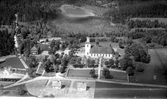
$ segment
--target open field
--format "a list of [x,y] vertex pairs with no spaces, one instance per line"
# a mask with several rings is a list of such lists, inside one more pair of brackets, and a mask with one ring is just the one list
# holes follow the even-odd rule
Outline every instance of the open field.
[[6,61],[0,64],[1,66],[6,67],[11,66],[13,68],[19,68],[24,69],[24,67],[22,63],[21,62],[18,57],[12,57],[14,58],[10,58],[6,59]]
[[167,89],[155,88],[146,87],[136,86],[128,85],[116,84],[106,83],[96,82],[96,86],[94,99],[95,98],[112,98],[110,97],[115,98],[136,98],[134,97],[139,98],[166,98],[167,96]]
[[[82,18],[67,17],[62,14],[63,15],[58,15],[60,16],[56,19],[52,21],[51,21],[48,23],[51,28],[55,29],[55,31],[62,33],[91,33],[89,34],[94,33],[117,33],[122,32],[122,30],[116,26],[112,24],[111,26],[112,21],[111,23],[110,19],[103,18],[101,15],[107,11],[109,10],[106,8],[99,7],[95,6],[86,5],[81,7],[84,9],[90,10],[93,13],[97,14],[97,16],[93,16]],[[74,12],[70,12],[72,13],[76,13],[76,11]],[[81,14],[81,12],[77,13],[80,14]]]
[[[41,80],[32,82],[26,84],[27,90],[30,94],[36,96],[40,95],[41,92],[45,89],[45,85],[46,85],[48,80]],[[37,92],[37,90],[38,90],[38,91]]]
[[[137,75],[136,78],[137,82],[145,83],[162,84],[167,84],[167,79],[164,78],[163,74],[164,68],[167,68],[167,49],[150,49],[149,52],[151,55],[151,62],[149,64],[145,65],[144,64],[145,69],[144,73]],[[153,79],[153,76],[156,75],[156,80]]]
[[[90,75],[90,70],[92,69],[87,69],[89,68],[85,69],[70,69],[67,75],[68,77],[72,77],[77,78],[78,77],[79,78],[83,78],[87,79],[88,78],[92,78],[91,73]],[[127,81],[127,77],[126,72],[119,72],[110,70],[110,73],[113,77],[114,78],[110,80],[117,80],[120,81],[118,80],[123,81]],[[104,77],[102,73],[102,70],[101,73],[101,77],[100,78],[104,79]],[[96,75],[98,71],[96,69],[95,73],[96,71]]]
[[92,12],[92,10],[90,10],[80,7],[78,7],[70,5],[62,5],[60,8],[63,14],[69,17],[82,17],[95,16]]

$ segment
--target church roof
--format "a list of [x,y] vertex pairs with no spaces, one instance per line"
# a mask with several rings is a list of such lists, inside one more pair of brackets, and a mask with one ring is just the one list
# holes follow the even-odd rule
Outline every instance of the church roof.
[[90,53],[99,54],[114,54],[114,49],[112,47],[108,47],[98,46],[93,46],[91,50],[90,49]]

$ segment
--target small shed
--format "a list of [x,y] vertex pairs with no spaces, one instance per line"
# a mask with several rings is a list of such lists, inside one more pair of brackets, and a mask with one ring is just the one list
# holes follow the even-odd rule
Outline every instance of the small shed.
[[57,89],[61,89],[62,85],[61,81],[57,80],[53,81],[52,82],[52,88]]
[[86,91],[87,85],[85,82],[78,82],[77,85],[77,90],[80,91]]

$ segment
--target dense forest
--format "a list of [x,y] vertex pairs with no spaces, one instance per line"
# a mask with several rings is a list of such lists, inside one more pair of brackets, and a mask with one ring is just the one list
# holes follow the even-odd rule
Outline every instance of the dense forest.
[[[111,10],[106,13],[105,12],[105,16],[112,16],[112,20],[117,23],[126,23],[130,18],[137,17],[161,17],[166,18],[167,16],[167,5],[165,3],[158,1],[149,1],[145,0],[147,1],[138,0],[138,2],[133,0],[131,1],[133,2],[130,2],[131,0],[126,1],[122,0],[126,3],[125,4],[119,5],[119,9],[113,10]],[[122,3],[121,1],[120,3]]]
[[137,20],[133,21],[135,20],[131,20],[130,22],[129,20],[128,26],[130,29],[133,28],[166,28],[167,26],[166,24],[161,22],[161,23],[157,20],[152,21],[148,20],[142,20],[144,21]]
[[57,17],[57,11],[54,9],[50,9],[47,5],[52,0],[49,0],[47,1],[48,3],[41,3],[42,1],[45,2],[43,1],[47,2],[45,1],[47,0],[1,0],[0,3],[0,21],[1,25],[11,25],[12,23],[15,19],[15,14],[18,13],[19,15],[19,21],[27,22],[28,21],[33,21],[42,19],[46,20],[48,19],[52,19],[56,17]]
[[8,32],[7,28],[6,30],[0,31],[0,56],[3,56],[11,54],[14,50],[14,43],[15,45],[14,40],[13,35],[12,35],[9,33]]
[[139,39],[149,47],[147,48],[157,48],[166,47],[167,45],[167,35],[166,31],[152,30],[147,31],[139,30],[128,34],[128,37],[134,39]]

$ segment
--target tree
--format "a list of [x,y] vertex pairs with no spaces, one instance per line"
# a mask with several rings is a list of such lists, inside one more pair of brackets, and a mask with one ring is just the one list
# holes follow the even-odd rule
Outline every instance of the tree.
[[33,78],[36,77],[36,69],[32,68],[28,68],[27,70],[29,77]]
[[133,60],[129,57],[125,57],[121,59],[120,60],[120,65],[123,70],[125,70],[129,67],[133,67]]
[[107,66],[109,66],[109,61],[105,61],[104,65],[105,64]]
[[133,56],[134,60],[138,62],[149,63],[150,61],[150,55],[148,53],[147,49],[142,46],[141,44],[133,43],[133,44],[127,47],[126,46],[125,53],[131,56]]
[[109,65],[111,68],[114,64],[114,60],[113,59],[109,59]]
[[54,68],[53,65],[50,60],[47,60],[44,64],[44,68],[47,73],[52,72],[54,72]]
[[95,68],[91,69],[89,75],[90,73],[93,78],[97,78],[98,77],[96,73],[95,74],[95,69],[93,69]]
[[127,67],[126,71],[129,76],[135,75],[134,74],[132,67]]
[[135,66],[135,70],[138,72],[143,72],[144,70],[144,69],[141,63],[137,63]]
[[19,95],[24,96],[26,93],[27,95],[27,90],[24,89],[23,86],[19,86],[21,87],[18,87],[18,91]]
[[31,57],[30,60],[29,68],[36,68],[38,65],[38,63],[35,57]]
[[80,65],[81,63],[82,58],[80,57],[78,57],[76,61],[76,64]]
[[69,63],[73,65],[76,64],[77,59],[75,58],[77,57],[72,57],[69,62]]
[[106,79],[110,79],[111,77],[110,72],[108,68],[103,68],[103,72],[102,70],[103,75],[105,78]]

